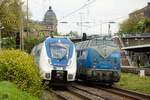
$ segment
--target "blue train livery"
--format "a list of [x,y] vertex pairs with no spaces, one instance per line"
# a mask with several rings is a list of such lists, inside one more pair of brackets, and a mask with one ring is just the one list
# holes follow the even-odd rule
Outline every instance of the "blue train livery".
[[102,83],[106,83],[110,85],[111,85],[115,82],[118,82],[120,78],[120,52],[117,46],[113,41],[113,39],[109,37],[106,37],[102,36],[104,37],[94,38],[96,39],[81,42],[76,45],[77,47],[77,69],[78,67],[77,74],[77,79],[80,79],[88,81],[93,81]]

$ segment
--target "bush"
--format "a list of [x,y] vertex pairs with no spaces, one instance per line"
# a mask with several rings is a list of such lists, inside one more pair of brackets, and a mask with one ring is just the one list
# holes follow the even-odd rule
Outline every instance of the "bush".
[[27,53],[31,53],[31,51],[35,45],[36,45],[43,42],[44,40],[44,38],[38,38],[33,36],[29,36],[25,38],[24,41],[24,46],[25,50]]
[[10,81],[16,84],[17,86],[18,87],[24,91],[28,91],[26,92],[30,93],[35,96],[40,96],[41,88],[41,81],[40,76],[37,69],[37,66],[36,66],[32,57],[26,53],[19,50],[4,50],[0,51],[0,81],[1,81],[5,80]]
[[15,37],[6,37],[2,39],[2,47],[5,48],[15,48],[16,46]]

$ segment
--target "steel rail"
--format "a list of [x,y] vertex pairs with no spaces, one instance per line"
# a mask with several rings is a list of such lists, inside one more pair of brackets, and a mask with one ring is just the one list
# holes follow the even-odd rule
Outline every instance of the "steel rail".
[[150,95],[146,94],[140,93],[133,91],[128,90],[115,87],[107,88],[99,87],[99,89],[102,89],[109,92],[120,95],[131,98],[131,99],[142,100],[150,100]]
[[82,86],[86,86],[91,88],[99,89],[107,92],[110,93],[123,97],[136,100],[150,100],[150,94],[146,94],[133,91],[119,88],[115,87],[106,87],[95,84],[91,84],[89,85],[88,83],[88,86],[86,84],[80,83],[76,83]]

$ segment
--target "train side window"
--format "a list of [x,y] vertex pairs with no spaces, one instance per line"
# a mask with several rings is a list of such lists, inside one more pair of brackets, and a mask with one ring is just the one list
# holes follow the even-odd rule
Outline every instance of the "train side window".
[[40,49],[38,50],[37,51],[36,55],[39,56],[40,56],[41,50]]

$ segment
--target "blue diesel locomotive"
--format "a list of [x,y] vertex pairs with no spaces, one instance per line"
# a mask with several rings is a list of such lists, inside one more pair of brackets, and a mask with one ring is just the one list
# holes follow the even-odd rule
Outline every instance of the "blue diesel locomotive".
[[93,81],[102,83],[106,83],[110,85],[111,85],[115,82],[118,82],[120,78],[120,53],[119,49],[118,49],[116,44],[113,42],[112,38],[108,37],[101,37],[92,40],[84,41],[80,43],[77,44],[77,68],[78,66],[77,75],[77,79],[79,79],[89,81]]

